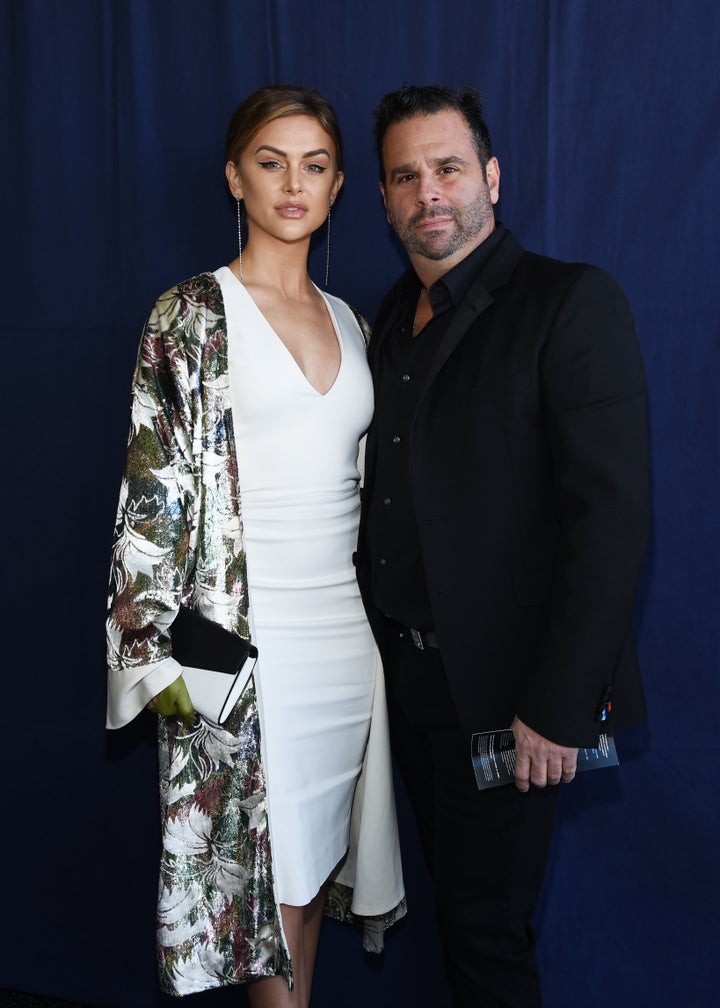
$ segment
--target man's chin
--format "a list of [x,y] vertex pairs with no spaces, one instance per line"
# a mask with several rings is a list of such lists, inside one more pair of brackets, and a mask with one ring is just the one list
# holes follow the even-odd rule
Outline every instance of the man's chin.
[[453,244],[444,241],[435,243],[429,242],[423,242],[418,249],[419,253],[425,258],[432,261],[441,261],[451,256],[457,251],[457,247]]

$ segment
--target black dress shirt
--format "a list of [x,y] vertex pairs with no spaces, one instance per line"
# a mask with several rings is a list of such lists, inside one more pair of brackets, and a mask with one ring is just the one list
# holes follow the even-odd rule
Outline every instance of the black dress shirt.
[[432,629],[432,618],[411,494],[409,445],[413,421],[419,404],[418,395],[424,378],[431,367],[436,351],[471,284],[507,230],[499,223],[493,233],[464,259],[430,287],[428,294],[433,310],[433,317],[414,338],[413,323],[421,288],[417,275],[410,269],[395,286],[398,324],[385,334],[374,369],[375,397],[374,431],[377,449],[374,493],[369,503],[366,542],[371,564],[373,601],[379,610],[402,624],[426,631]]

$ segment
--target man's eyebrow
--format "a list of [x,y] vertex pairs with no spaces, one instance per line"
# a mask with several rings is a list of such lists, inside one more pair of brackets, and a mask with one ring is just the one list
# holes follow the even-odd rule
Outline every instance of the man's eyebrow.
[[[426,162],[434,168],[455,164],[463,166],[468,164],[467,160],[458,155],[447,155],[441,157],[433,158]],[[390,171],[390,178],[394,179],[398,176],[405,174],[411,174],[415,172],[417,163],[397,166]]]
[[[261,145],[255,152],[256,155],[264,150],[275,154],[286,159],[288,157],[287,153],[270,145]],[[329,151],[324,148],[319,148],[319,149],[307,152],[302,155],[303,158],[307,158],[316,157],[323,154],[330,157]]]

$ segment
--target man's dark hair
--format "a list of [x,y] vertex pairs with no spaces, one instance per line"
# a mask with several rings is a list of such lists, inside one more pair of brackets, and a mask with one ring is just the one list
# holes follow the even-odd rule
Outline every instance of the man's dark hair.
[[447,110],[456,110],[465,119],[483,169],[492,155],[490,134],[485,120],[480,94],[475,88],[468,86],[452,89],[441,86],[404,86],[399,90],[387,93],[374,111],[374,133],[381,178],[384,179],[383,148],[384,139],[388,129],[393,124],[417,116],[428,116]]

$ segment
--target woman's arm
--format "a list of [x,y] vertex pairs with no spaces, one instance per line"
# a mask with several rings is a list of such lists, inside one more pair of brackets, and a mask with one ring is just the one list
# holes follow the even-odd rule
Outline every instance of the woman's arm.
[[[174,288],[158,300],[144,328],[133,380],[131,426],[114,536],[108,606],[107,639],[109,673],[108,694],[108,727],[118,727],[135,717],[140,710],[172,684],[183,701],[177,682],[182,667],[172,658],[168,629],[180,604],[183,587],[192,568],[191,531],[197,482],[194,460],[194,418],[197,414],[198,376],[197,312],[202,312],[202,305],[192,304]],[[161,701],[163,708],[171,701],[167,693]]]

